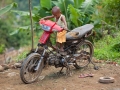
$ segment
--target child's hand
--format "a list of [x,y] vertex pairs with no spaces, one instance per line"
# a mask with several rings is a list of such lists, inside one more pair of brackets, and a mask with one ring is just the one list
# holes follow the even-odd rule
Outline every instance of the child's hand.
[[62,29],[69,30],[67,29],[69,28],[65,27]]
[[42,20],[44,20],[44,18],[39,19]]

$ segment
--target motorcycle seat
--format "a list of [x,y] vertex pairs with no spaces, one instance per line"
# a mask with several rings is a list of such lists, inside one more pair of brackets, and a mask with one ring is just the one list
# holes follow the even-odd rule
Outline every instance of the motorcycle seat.
[[[85,25],[84,25],[80,27],[78,27],[72,30],[66,34],[66,38],[67,40],[76,39],[80,38],[92,30],[94,27],[92,24],[87,24]],[[75,35],[75,33],[76,33],[76,34]]]

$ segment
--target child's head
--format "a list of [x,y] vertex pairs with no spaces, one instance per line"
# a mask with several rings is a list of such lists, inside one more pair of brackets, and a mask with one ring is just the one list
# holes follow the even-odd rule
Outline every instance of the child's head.
[[56,6],[52,8],[52,14],[57,18],[59,18],[61,14],[60,8]]

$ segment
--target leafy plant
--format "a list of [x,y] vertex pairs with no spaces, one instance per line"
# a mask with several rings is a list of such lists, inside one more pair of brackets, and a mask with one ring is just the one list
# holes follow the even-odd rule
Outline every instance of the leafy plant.
[[20,61],[25,59],[27,54],[28,54],[28,51],[24,51],[24,52],[17,56],[16,58],[16,62]]
[[81,24],[79,19],[81,15],[80,16],[79,10],[78,10],[71,5],[69,5],[70,17],[71,22],[75,24],[75,26],[80,26],[80,24]]
[[52,8],[52,5],[51,0],[40,0],[40,4],[42,8],[44,8],[48,9],[48,10]]
[[17,7],[17,4],[15,3],[11,3],[13,4],[8,5],[1,9],[0,10],[0,16],[9,11],[14,7]]
[[119,35],[120,35],[118,32],[118,36],[117,34],[116,38],[111,37],[113,36],[108,35],[103,38],[97,42],[94,43],[95,46],[94,55],[97,59],[106,60],[110,60],[119,62],[117,61],[120,59],[120,55],[119,52],[120,46],[118,42],[119,42],[120,38]]
[[120,43],[116,43],[118,44],[115,44],[112,48],[113,51],[120,52]]
[[2,54],[3,53],[5,49],[5,45],[4,44],[0,44],[0,54]]

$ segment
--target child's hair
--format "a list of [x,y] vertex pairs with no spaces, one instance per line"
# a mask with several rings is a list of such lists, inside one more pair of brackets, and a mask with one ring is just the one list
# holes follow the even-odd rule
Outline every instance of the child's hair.
[[59,7],[55,6],[52,8],[52,13],[61,13],[61,11]]

